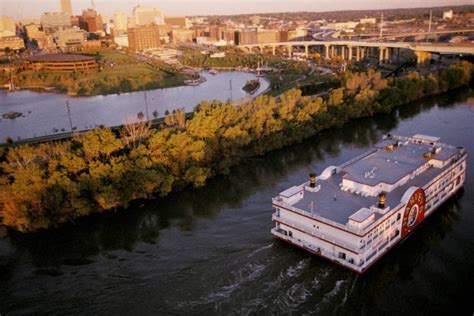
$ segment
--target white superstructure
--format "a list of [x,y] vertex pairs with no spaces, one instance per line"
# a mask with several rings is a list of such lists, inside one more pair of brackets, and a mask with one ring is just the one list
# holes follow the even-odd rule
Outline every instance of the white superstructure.
[[274,236],[341,265],[359,273],[363,272],[391,248],[407,236],[428,216],[439,206],[463,186],[465,178],[466,160],[466,149],[441,143],[437,137],[417,134],[411,137],[404,137],[388,135],[371,150],[339,166],[328,166],[319,176],[311,175],[310,180],[298,186],[294,186],[280,193],[272,202],[275,209],[272,219],[276,225],[271,231]]

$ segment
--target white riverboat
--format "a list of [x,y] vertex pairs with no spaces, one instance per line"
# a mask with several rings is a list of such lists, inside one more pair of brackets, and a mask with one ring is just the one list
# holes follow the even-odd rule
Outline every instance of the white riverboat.
[[275,226],[271,231],[274,236],[358,273],[363,273],[394,246],[404,239],[444,202],[458,191],[464,185],[467,153],[464,148],[441,143],[439,138],[418,134],[411,137],[387,135],[369,151],[339,166],[329,166],[319,176],[311,173],[309,181],[281,192],[272,202],[275,212],[272,216]]

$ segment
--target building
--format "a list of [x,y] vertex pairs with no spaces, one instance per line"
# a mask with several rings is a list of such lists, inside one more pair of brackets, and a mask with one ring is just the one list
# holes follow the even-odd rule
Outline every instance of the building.
[[42,30],[40,30],[40,26],[37,24],[29,24],[24,26],[25,32],[27,36],[27,39],[30,41],[36,42],[38,48],[43,49],[51,49],[56,48],[56,45],[54,41],[53,36],[47,34]]
[[257,33],[257,43],[260,44],[265,44],[278,42],[280,38],[278,30],[258,30]]
[[36,39],[45,35],[45,32],[40,30],[40,25],[34,24],[27,24],[29,25],[25,25],[24,28],[27,38],[30,40]]
[[24,25],[31,24],[41,24],[41,20],[40,17],[24,17],[17,19],[18,24]]
[[171,26],[171,27],[175,27],[187,29],[188,27],[188,22],[186,18],[186,17],[171,17],[166,16],[164,20],[165,24]]
[[86,40],[87,39],[87,35],[85,31],[81,29],[77,28],[69,28],[67,29],[59,30],[54,33],[53,36],[57,46],[61,48],[64,48],[68,46],[75,45],[83,44]]
[[97,12],[93,9],[88,9],[83,11],[82,16],[79,17],[79,27],[84,30],[91,33],[102,32],[103,32],[103,24],[101,16],[97,14]]
[[57,29],[61,28],[70,27],[71,25],[71,21],[70,16],[61,12],[46,12],[41,15],[41,25],[42,25],[44,29]]
[[465,148],[441,143],[437,137],[418,134],[411,137],[386,136],[368,151],[338,166],[328,166],[320,175],[310,174],[309,181],[285,190],[271,200],[275,211],[271,217],[276,226],[270,231],[275,237],[358,273],[363,273],[396,245],[404,240],[441,205],[463,187],[466,175],[467,153]]
[[349,22],[344,22],[328,23],[327,26],[320,28],[323,29],[338,30],[338,31],[355,29],[359,22],[347,21]]
[[119,13],[115,13],[113,17],[114,29],[114,34],[122,34],[127,32],[128,26],[128,17],[126,13],[118,12]]
[[85,71],[99,68],[95,58],[89,56],[69,54],[46,54],[44,55],[40,55],[29,57],[27,60],[27,68],[36,71],[49,71],[66,72]]
[[0,37],[0,50],[5,50],[5,48],[9,48],[11,50],[19,50],[25,48],[24,41],[20,38],[16,36],[8,36],[4,37]]
[[135,24],[135,26],[144,26],[152,23],[157,24],[164,24],[164,16],[162,11],[158,8],[150,7],[146,7],[138,5],[138,6],[134,7],[133,11],[133,15]]
[[138,51],[142,51],[146,49],[155,48],[159,47],[161,45],[160,36],[160,29],[158,25],[154,24],[150,24],[145,26],[140,26],[128,29],[128,42],[130,50]]
[[177,43],[192,42],[194,37],[194,31],[192,30],[178,29],[173,29],[171,32],[171,38],[173,43]]
[[44,35],[46,36],[35,38],[34,40],[39,48],[42,49],[54,49],[57,47],[55,43],[53,35]]
[[258,43],[258,39],[257,32],[256,30],[243,30],[238,32],[238,40],[236,44],[234,45],[243,45],[256,44]]
[[208,29],[208,37],[210,37],[212,39],[217,41],[226,39],[225,38],[226,28],[225,26],[210,26]]
[[359,20],[359,24],[368,24],[375,25],[376,23],[376,18],[362,18]]
[[443,14],[443,19],[448,20],[448,19],[452,19],[453,17],[453,10],[446,10],[448,11],[444,11]]
[[118,35],[114,35],[113,39],[114,43],[118,45],[120,47],[129,47],[128,35],[126,34],[120,34]]
[[16,34],[16,27],[14,22],[12,18],[8,16],[0,16],[0,37],[9,36],[15,36]]
[[71,4],[71,0],[60,0],[61,13],[65,14],[70,17],[73,16],[72,6]]

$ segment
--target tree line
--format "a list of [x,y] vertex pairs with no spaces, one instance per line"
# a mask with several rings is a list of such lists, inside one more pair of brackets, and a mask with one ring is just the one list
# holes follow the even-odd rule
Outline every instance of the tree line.
[[203,186],[207,179],[217,174],[227,174],[230,168],[243,160],[302,140],[315,134],[323,129],[342,125],[352,119],[390,111],[395,107],[430,95],[447,91],[470,83],[474,70],[474,65],[467,62],[462,62],[450,66],[435,74],[424,76],[414,72],[403,77],[384,79],[379,72],[373,71],[346,74],[341,87],[330,92],[327,97],[303,97],[300,90],[290,90],[278,97],[260,96],[250,102],[237,107],[225,102],[203,102],[196,107],[192,117],[188,119],[181,110],[168,115],[160,129],[151,129],[148,122],[127,124],[119,133],[103,127],[74,137],[70,140],[32,145],[10,145],[0,148],[0,219],[4,225],[20,231],[27,232],[50,228],[89,214],[117,209],[126,209],[131,202],[138,199],[150,199],[190,185],[197,187]]

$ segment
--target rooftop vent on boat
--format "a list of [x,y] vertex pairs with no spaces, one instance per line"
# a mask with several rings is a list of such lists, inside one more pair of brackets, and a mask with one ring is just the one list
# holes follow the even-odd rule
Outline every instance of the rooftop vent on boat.
[[425,152],[423,155],[424,158],[427,159],[431,159],[433,155],[433,154],[430,150],[429,152]]
[[317,179],[317,175],[314,173],[310,173],[309,177],[310,179],[310,186],[311,188],[315,188],[316,186]]
[[380,192],[378,196],[378,207],[382,209],[386,208],[385,207],[386,193],[384,192]]
[[394,148],[394,144],[390,144],[386,146],[385,149],[385,150],[390,151],[392,151]]

